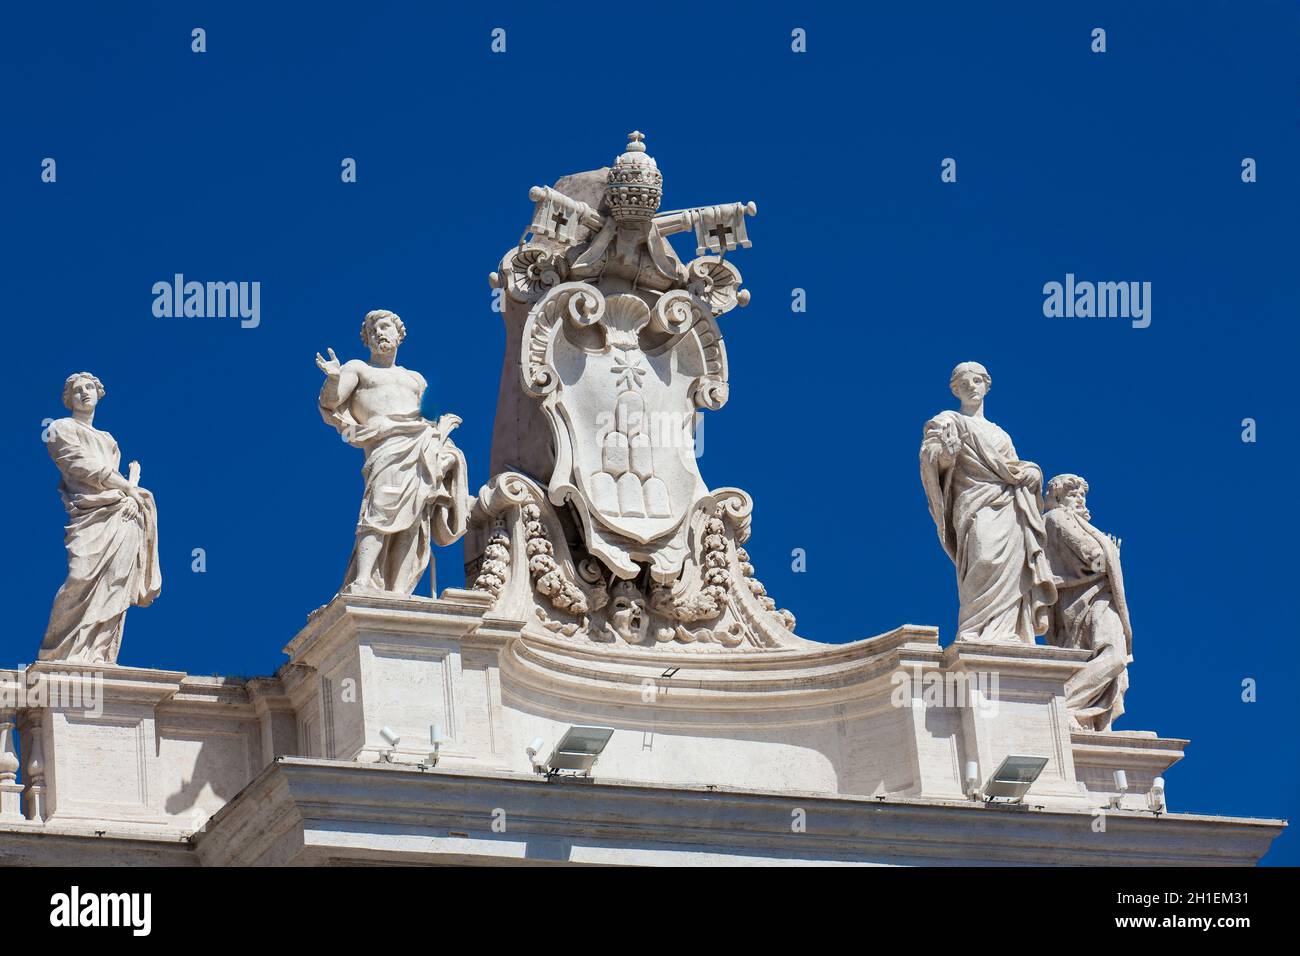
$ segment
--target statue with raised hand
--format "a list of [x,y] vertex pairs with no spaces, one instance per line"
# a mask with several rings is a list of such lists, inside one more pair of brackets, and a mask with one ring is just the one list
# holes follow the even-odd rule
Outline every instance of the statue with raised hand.
[[360,334],[371,353],[369,361],[354,359],[342,364],[331,348],[326,358],[317,353],[316,364],[327,377],[319,397],[320,414],[350,444],[365,451],[363,471],[365,486],[357,525],[355,543],[342,592],[384,591],[409,596],[432,559],[431,544],[448,545],[463,536],[468,513],[467,471],[464,457],[448,437],[461,420],[455,415],[443,414],[436,423],[423,418],[420,404],[427,385],[422,374],[399,366],[394,359],[407,330],[399,316],[384,309],[367,313]]

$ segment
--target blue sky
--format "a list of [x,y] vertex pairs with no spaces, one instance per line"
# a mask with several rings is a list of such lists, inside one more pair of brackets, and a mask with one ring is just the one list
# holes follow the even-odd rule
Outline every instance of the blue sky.
[[[1288,482],[1297,469],[1294,384],[1300,295],[1294,281],[1300,12],[1294,3],[903,5],[849,11],[833,4],[602,5],[571,13],[556,5],[315,4],[296,13],[265,3],[12,4],[0,32],[4,296],[10,323],[9,409],[0,433],[10,490],[7,626],[0,634],[0,663],[32,660],[65,566],[56,473],[40,441],[42,419],[64,415],[59,389],[70,371],[93,370],[109,390],[95,423],[113,433],[158,500],[165,590],[154,607],[129,612],[121,662],[208,674],[269,674],[283,661],[281,648],[342,583],[359,496],[361,458],[319,420],[317,350],[358,357],[360,316],[373,307],[397,310],[410,331],[400,359],[430,379],[432,410],[458,412],[473,488],[484,482],[504,337],[485,278],[529,222],[528,187],[611,162],[635,127],[665,174],[665,207],[753,199],[752,248],[734,254],[754,301],[724,318],[731,368],[731,402],[707,420],[701,470],[710,486],[743,486],[756,499],[751,555],[770,593],[797,614],[802,635],[830,643],[860,639],[908,622],[938,625],[949,642],[957,610],[952,567],[936,539],[916,471],[922,423],[952,402],[946,379],[956,361],[981,360],[994,376],[987,412],[1048,475],[1072,470],[1088,478],[1095,525],[1121,536],[1136,645],[1124,728],[1192,739],[1185,760],[1167,775],[1173,810],[1288,817],[1297,815],[1295,620],[1289,614],[1298,519]],[[151,286],[180,272],[192,279],[261,282],[261,323],[153,317]],[[1152,323],[1044,316],[1042,286],[1066,277],[1152,283]],[[456,546],[437,552],[440,585],[464,582]],[[1295,838],[1285,835],[1266,862],[1300,864]],[[358,182],[340,182],[342,158],[357,159]],[[57,183],[40,182],[42,158],[57,159]],[[207,29],[207,53],[190,52],[193,27]],[[1107,29],[1107,52],[1090,52],[1092,28]],[[506,29],[506,54],[489,51],[492,28]],[[1257,160],[1258,182],[1241,182],[1242,158]],[[1257,419],[1258,442],[1240,440],[1244,417]],[[794,27],[807,30],[807,53],[790,51]],[[791,289],[806,289],[807,312],[791,312]],[[957,160],[957,182],[939,181],[945,157]],[[191,549],[202,547],[208,570],[191,572]],[[806,550],[807,572],[792,571],[792,549]],[[1257,681],[1257,702],[1241,701],[1245,678]]]

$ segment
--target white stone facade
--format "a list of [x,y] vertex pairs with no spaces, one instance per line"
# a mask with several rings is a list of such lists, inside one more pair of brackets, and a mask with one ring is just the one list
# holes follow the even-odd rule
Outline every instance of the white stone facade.
[[[1065,686],[1088,654],[1056,647],[964,642],[941,649],[933,628],[905,626],[866,641],[755,653],[718,649],[706,654],[648,648],[644,654],[524,634],[523,622],[491,617],[486,593],[450,589],[439,599],[344,594],[319,611],[285,649],[291,658],[277,677],[243,682],[129,668],[104,668],[99,718],[87,719],[73,707],[27,708],[20,728],[25,816],[0,820],[0,863],[79,860],[77,846],[98,839],[92,858],[104,862],[227,864],[365,862],[880,863],[950,862],[1248,864],[1257,861],[1284,823],[1150,812],[1145,798],[1152,782],[1180,758],[1186,742],[1138,732],[1071,732],[1065,708]],[[539,736],[550,746],[573,724],[599,724],[615,731],[590,780],[549,779],[535,772],[525,747]],[[965,767],[973,760],[985,778],[1007,754],[1045,755],[1049,763],[1019,807],[995,807],[966,796]],[[43,662],[5,678],[86,680],[69,666]],[[1112,810],[1113,771],[1125,770],[1129,789]],[[429,766],[431,726],[443,728],[436,766]],[[807,816],[803,833],[791,829],[796,810]],[[381,732],[386,728],[401,738],[393,748]],[[1106,830],[1094,829],[1104,807]]]

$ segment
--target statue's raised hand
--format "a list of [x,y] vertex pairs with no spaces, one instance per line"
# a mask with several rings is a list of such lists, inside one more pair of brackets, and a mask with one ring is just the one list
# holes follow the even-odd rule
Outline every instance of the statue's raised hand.
[[337,358],[332,348],[327,348],[329,359],[322,357],[320,353],[316,353],[316,363],[319,369],[329,378],[337,378],[341,373],[341,363]]

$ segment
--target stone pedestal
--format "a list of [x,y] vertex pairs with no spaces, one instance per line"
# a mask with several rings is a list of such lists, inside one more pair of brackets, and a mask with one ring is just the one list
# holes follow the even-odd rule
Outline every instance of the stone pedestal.
[[25,819],[22,813],[21,802],[23,787],[12,779],[5,779],[0,776],[0,823],[20,822]]
[[941,799],[969,799],[968,767],[973,763],[977,785],[985,785],[1004,758],[1011,755],[1047,757],[1048,763],[1025,797],[1026,802],[1053,808],[1072,809],[1108,807],[1114,794],[1114,770],[1124,770],[1129,789],[1120,806],[1127,809],[1143,810],[1153,781],[1182,757],[1187,740],[1165,739],[1146,731],[1071,732],[1065,700],[1065,683],[1088,661],[1089,651],[1013,643],[957,642],[944,649],[915,642],[900,649],[894,674],[896,697],[907,697],[903,718],[908,762],[915,784],[899,792],[911,796]]
[[969,763],[975,763],[979,784],[986,784],[1008,755],[1047,757],[1048,762],[1024,799],[1054,806],[1070,805],[1088,806],[1087,795],[1076,777],[1065,698],[1065,684],[1089,659],[1089,651],[1008,643],[955,642],[944,650],[943,662],[946,673],[963,678],[972,691],[961,710],[963,779]]
[[[160,805],[161,782],[157,746],[156,709],[179,690],[184,673],[112,666],[95,669],[55,662],[38,662],[26,668],[27,704],[23,752],[37,758],[39,767],[28,767],[34,785],[44,785],[43,821],[62,823],[119,821],[133,824],[165,826],[169,822]],[[43,781],[34,776],[43,768]]]
[[292,716],[278,680],[264,679],[251,688],[242,681],[219,678],[194,678],[179,672],[108,666],[91,669],[59,662],[38,662],[15,674],[21,686],[19,716],[25,818],[31,822],[75,829],[147,831],[154,828],[191,833],[249,782],[270,759],[296,750]]
[[[1070,736],[1076,776],[1087,791],[1092,805],[1110,802],[1112,798],[1117,798],[1121,808],[1141,811],[1148,807],[1147,798],[1156,777],[1162,777],[1174,763],[1182,759],[1188,740],[1161,738],[1149,731],[1111,731],[1106,732],[1074,731]],[[1121,795],[1115,792],[1114,775],[1116,770],[1123,770],[1127,779],[1128,793]]]
[[[497,641],[482,638],[466,647],[462,640],[479,626],[492,600],[484,593],[448,588],[439,599],[382,595],[341,595],[312,616],[307,627],[285,648],[294,674],[287,691],[298,714],[301,752],[306,756],[372,762],[383,759],[401,763],[426,763],[432,751],[431,728],[440,727],[445,743],[440,747],[439,764],[490,763],[501,731],[495,672]],[[385,727],[400,738],[395,746],[383,737]]]

